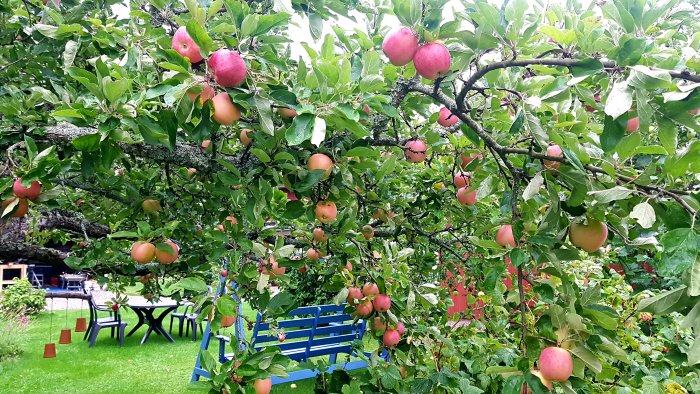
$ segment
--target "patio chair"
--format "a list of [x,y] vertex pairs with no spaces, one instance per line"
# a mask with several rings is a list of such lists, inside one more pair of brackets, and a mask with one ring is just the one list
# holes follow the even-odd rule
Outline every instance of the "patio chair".
[[[203,330],[201,322],[197,324],[196,320],[199,315],[201,311],[201,307],[191,313],[186,314],[184,319],[187,321],[187,324],[185,336],[189,336],[190,328],[192,329],[192,340],[195,341],[197,340],[197,328],[199,328],[200,333],[203,334]],[[191,307],[194,308],[194,306]]]
[[173,312],[171,315],[170,326],[169,331],[171,335],[172,333],[174,319],[178,319],[179,325],[178,336],[182,337],[184,327],[184,323],[189,310],[195,305],[190,302],[186,302],[182,304],[186,307],[183,312]]
[[[105,306],[99,306],[95,303],[94,298],[91,297],[89,301],[90,307],[90,321],[85,336],[86,339],[89,333],[89,346],[93,347],[96,341],[99,331],[103,328],[111,328],[111,337],[114,338],[116,328],[117,338],[121,347],[123,346],[124,338],[124,334],[127,323],[121,320],[121,315],[117,309],[117,311],[113,311]],[[109,312],[109,317],[100,318],[98,312]]]

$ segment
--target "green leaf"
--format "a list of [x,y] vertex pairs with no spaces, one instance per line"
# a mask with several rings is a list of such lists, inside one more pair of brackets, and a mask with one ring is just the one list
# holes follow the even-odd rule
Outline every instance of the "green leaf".
[[270,101],[266,98],[256,95],[254,99],[260,118],[260,124],[262,128],[263,132],[269,135],[274,135],[274,125],[272,117],[272,112],[271,105]]
[[217,312],[225,316],[237,316],[237,306],[235,302],[231,296],[227,295],[223,295],[217,299],[216,304]]
[[598,191],[591,191],[587,194],[593,196],[596,201],[602,203],[608,203],[613,201],[622,200],[627,198],[631,195],[635,193],[635,191],[622,186],[615,186],[614,188]]
[[659,273],[665,276],[674,277],[678,277],[687,271],[695,262],[698,255],[700,239],[693,229],[687,228],[678,228],[666,232],[661,236],[660,241],[663,247],[663,254],[659,264]]
[[181,288],[186,290],[190,290],[196,292],[205,292],[209,289],[203,279],[196,277],[186,277],[182,279],[172,285],[176,288]]
[[571,350],[571,353],[580,359],[587,366],[596,373],[602,373],[602,363],[597,357],[594,353],[587,348],[581,345],[580,345]]
[[286,131],[285,138],[290,146],[298,145],[311,138],[314,116],[311,114],[303,113],[296,116],[291,124]]
[[119,98],[121,98],[130,86],[130,81],[125,79],[115,80],[117,81],[112,81],[110,77],[105,77],[103,80],[103,86],[104,94],[108,101],[112,103],[116,102]]
[[654,209],[650,204],[646,202],[641,203],[636,205],[633,209],[629,216],[631,218],[636,219],[638,224],[643,228],[647,229],[651,227],[655,223],[656,219],[656,215]]
[[610,116],[606,116],[604,122],[604,127],[603,132],[600,137],[601,148],[606,152],[611,152],[615,150],[620,141],[625,135],[625,128],[622,126]]
[[367,157],[374,158],[379,157],[379,153],[376,149],[369,147],[365,147],[359,146],[361,147],[356,147],[349,150],[345,152],[344,156],[349,157]]
[[637,309],[641,312],[649,312],[657,314],[664,314],[680,310],[684,307],[687,301],[687,290],[686,286],[681,286],[679,288],[667,291],[653,297],[644,299],[639,304]]
[[690,278],[688,288],[688,295],[692,297],[693,296],[700,296],[700,254],[696,259],[691,268],[690,273]]
[[214,42],[209,36],[205,29],[202,28],[198,22],[194,19],[190,19],[186,24],[186,28],[187,32],[192,39],[198,46],[200,48],[200,52],[203,57],[206,58],[210,55],[214,47]]
[[605,113],[614,119],[625,113],[631,109],[633,101],[632,89],[628,85],[628,81],[616,81],[607,99],[605,109]]
[[84,135],[73,140],[72,141],[73,146],[77,149],[82,151],[86,151],[90,152],[99,149],[100,137],[99,133]]

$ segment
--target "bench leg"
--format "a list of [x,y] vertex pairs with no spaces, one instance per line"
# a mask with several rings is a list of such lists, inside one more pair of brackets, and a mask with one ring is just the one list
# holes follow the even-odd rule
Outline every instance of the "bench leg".
[[90,333],[89,347],[93,347],[94,346],[96,341],[97,335],[99,333],[99,329],[98,326],[94,325]]
[[332,353],[329,357],[329,361],[331,364],[335,364],[337,359],[337,353],[333,354]]

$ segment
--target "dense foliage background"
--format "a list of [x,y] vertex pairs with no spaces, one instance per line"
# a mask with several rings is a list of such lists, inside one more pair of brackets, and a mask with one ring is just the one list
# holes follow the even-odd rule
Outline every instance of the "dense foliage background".
[[[9,219],[20,201],[6,203],[0,228],[0,255],[4,258],[31,257],[101,274],[118,287],[141,282],[144,296],[199,296],[206,316],[213,307],[204,295],[225,268],[237,295],[274,317],[298,306],[300,289],[337,294],[324,302],[343,302],[351,287],[374,281],[392,300],[392,310],[381,315],[391,326],[402,320],[407,331],[387,362],[373,356],[363,378],[342,388],[343,392],[520,392],[525,381],[534,393],[547,390],[530,372],[543,346],[561,345],[574,357],[574,375],[555,389],[565,392],[662,393],[700,390],[697,365],[700,360],[700,239],[697,233],[699,142],[695,109],[700,108],[699,8],[693,2],[628,0],[547,4],[517,0],[503,2],[422,0],[322,1],[152,0],[130,1],[128,14],[116,19],[111,7],[122,1],[10,0],[0,5],[0,137],[3,199],[13,199],[14,177],[42,182],[42,193],[24,218]],[[390,30],[401,25],[413,28],[422,43],[441,40],[450,51],[449,72],[432,81],[419,76],[413,64],[393,66],[382,52],[382,41]],[[183,25],[205,59],[221,47],[239,51],[248,69],[241,86],[225,88],[215,82],[208,61],[192,64],[172,48],[172,35]],[[279,355],[264,363],[254,355],[240,355],[250,367],[244,375],[229,375],[229,364],[212,384],[213,389],[237,390],[255,378],[284,373],[288,361]],[[170,238],[179,245],[179,259],[170,264],[135,264],[128,251],[136,240],[162,243]],[[586,252],[572,244],[567,236],[571,222],[603,222],[607,246]],[[213,120],[214,103],[197,99],[205,84],[227,94],[242,114],[231,127]],[[447,315],[451,291],[439,283],[449,276],[472,287],[466,314]],[[463,206],[458,200],[454,176],[468,170],[477,203]],[[314,218],[316,203],[327,199],[336,203],[338,219],[324,225]],[[307,168],[308,158],[318,152],[334,160],[331,176]],[[403,146],[417,138],[427,143],[427,160],[415,164],[404,157],[417,153]],[[512,225],[514,248],[498,245],[495,234],[504,223]],[[222,301],[215,307],[214,326],[235,310],[233,302]],[[443,105],[460,121],[445,128],[435,122]],[[273,260],[289,272],[306,266],[313,279],[296,279],[304,273],[275,274]],[[300,43],[291,26],[309,31],[312,41]],[[311,234],[315,227],[322,227],[329,240],[316,243]],[[158,200],[161,210],[145,213],[143,200]],[[71,244],[70,253],[47,246],[48,241]],[[304,257],[311,247],[326,255],[320,260]],[[244,127],[254,142],[246,146],[238,140]],[[448,323],[465,317],[473,321],[457,329]],[[294,108],[296,117],[280,116],[279,108]],[[367,241],[361,229],[370,224],[375,236]],[[272,296],[271,278],[281,291]]]

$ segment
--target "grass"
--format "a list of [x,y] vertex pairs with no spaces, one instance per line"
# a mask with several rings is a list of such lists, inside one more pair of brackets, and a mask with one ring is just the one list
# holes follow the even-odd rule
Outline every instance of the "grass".
[[[42,313],[31,321],[22,346],[24,353],[16,359],[0,362],[0,393],[9,387],[13,393],[171,393],[191,393],[202,392],[188,385],[201,342],[178,336],[174,325],[175,343],[171,343],[153,332],[144,346],[140,346],[140,342],[147,329],[144,325],[130,337],[125,337],[124,347],[120,348],[116,339],[110,337],[108,328],[101,330],[94,347],[90,348],[83,338],[84,333],[72,332],[72,344],[58,345],[58,338],[62,328],[74,328],[77,317],[89,317],[88,311],[59,311]],[[299,394],[313,393],[314,379],[295,382],[295,388],[290,384],[273,386],[272,393]],[[50,359],[43,359],[44,344],[49,342],[49,327],[53,327],[52,342],[56,344],[57,357]],[[123,320],[129,323],[127,333],[139,321],[132,310],[125,308],[122,312]],[[242,314],[254,320],[255,312],[245,303]],[[214,355],[219,345],[213,341],[209,349]],[[233,328],[224,329],[224,334],[231,335]],[[164,321],[167,330],[170,320],[168,316]],[[374,349],[377,345],[373,342],[368,346]],[[253,334],[246,330],[247,338]]]
[[[104,329],[100,332],[95,346],[91,349],[83,339],[83,333],[72,332],[72,344],[58,345],[58,337],[62,328],[74,328],[76,318],[82,315],[80,311],[69,311],[67,325],[65,311],[59,311],[52,314],[47,312],[41,314],[30,323],[23,347],[24,353],[18,358],[0,363],[0,392],[10,388],[13,393],[182,393],[202,392],[189,387],[190,376],[199,350],[200,342],[174,335],[176,343],[170,343],[163,337],[153,334],[143,346],[138,346],[147,328],[142,327],[130,337],[126,337],[124,347],[120,348],[116,340],[110,337],[109,330]],[[296,388],[292,389],[289,384],[274,386],[272,393],[313,393],[314,380],[296,382]],[[56,345],[57,357],[52,359],[43,359],[44,344],[49,342],[49,327],[53,315],[53,341]],[[125,310],[122,318],[128,322],[127,331],[138,321],[133,311]],[[213,342],[209,349],[216,352],[217,344]],[[249,316],[255,313],[247,309],[243,312]],[[169,325],[169,317],[164,321]],[[88,316],[86,310],[82,316]]]

